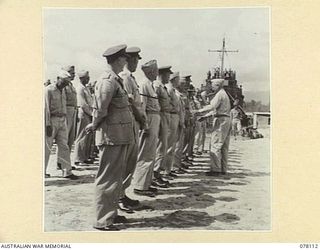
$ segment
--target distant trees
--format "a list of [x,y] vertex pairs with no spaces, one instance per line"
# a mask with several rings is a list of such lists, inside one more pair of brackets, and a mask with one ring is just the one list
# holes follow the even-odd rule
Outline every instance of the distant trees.
[[246,102],[244,103],[244,107],[245,111],[250,112],[270,112],[270,103],[266,105],[261,103],[261,101],[259,101],[251,100],[250,102]]

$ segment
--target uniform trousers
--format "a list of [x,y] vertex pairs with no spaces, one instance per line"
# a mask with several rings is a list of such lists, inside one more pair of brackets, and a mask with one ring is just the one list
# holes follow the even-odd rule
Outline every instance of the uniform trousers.
[[170,173],[173,166],[173,162],[175,153],[175,150],[177,142],[179,136],[178,133],[179,119],[179,114],[171,114],[170,116],[169,125],[168,144],[168,148],[166,156],[165,171],[167,174]]
[[83,116],[79,118],[79,120],[77,130],[77,137],[75,141],[74,157],[74,161],[77,162],[82,162],[88,160],[90,156],[92,148],[93,138],[93,133],[86,134],[88,133],[85,132],[85,128],[91,121],[91,117],[85,114],[83,114]]
[[218,117],[220,118],[215,118],[213,122],[213,131],[211,135],[210,157],[211,159],[211,171],[224,172],[224,174],[227,170],[228,156],[229,146],[231,127],[231,122],[229,117]]
[[71,106],[67,106],[67,118],[68,136],[68,145],[71,151],[73,143],[74,143],[76,135],[76,125],[77,119],[76,115],[77,113],[75,107]]
[[241,131],[241,120],[239,119],[233,119],[232,122],[232,129],[233,135],[238,135]]
[[134,180],[133,180],[135,188],[141,190],[148,190],[151,185],[153,174],[157,144],[159,133],[160,119],[160,115],[158,114],[147,113],[148,134],[143,129],[139,134],[139,150],[137,163],[136,168],[134,175]]
[[195,137],[195,144],[194,148],[196,152],[197,151],[202,152],[204,149],[206,134],[206,121],[198,122],[197,120],[196,125],[197,127]]
[[159,139],[157,145],[156,156],[155,160],[154,171],[158,172],[166,169],[166,160],[167,156],[168,142],[169,130],[171,114],[165,112],[161,112],[160,114],[160,118]]
[[96,177],[95,183],[94,204],[95,214],[93,226],[97,228],[102,228],[108,226],[112,224],[114,219],[117,215],[118,202],[122,188],[122,179],[125,168],[125,161],[127,156],[127,152],[129,144],[124,145],[103,145],[99,146],[99,168]]
[[186,156],[188,152],[190,141],[191,143],[190,139],[192,131],[191,123],[189,122],[185,128],[184,130],[184,134],[183,151],[183,156]]
[[53,142],[54,139],[57,145],[57,162],[61,163],[61,168],[63,172],[63,176],[65,177],[71,174],[72,174],[72,168],[70,158],[70,151],[67,143],[68,141],[68,134],[67,130],[66,117],[60,117],[52,116],[51,119],[52,132],[52,136],[50,137],[46,136],[45,141],[45,173],[46,173]]
[[123,183],[122,190],[119,198],[123,198],[125,195],[125,191],[131,184],[136,167],[137,163],[139,144],[139,131],[140,125],[138,122],[134,121],[134,139],[130,145],[128,146],[128,150],[126,160],[125,169],[123,177]]
[[184,144],[185,130],[183,127],[179,126],[177,131],[178,139],[177,139],[174,152],[173,165],[174,168],[180,168],[181,166],[181,162],[183,155]]

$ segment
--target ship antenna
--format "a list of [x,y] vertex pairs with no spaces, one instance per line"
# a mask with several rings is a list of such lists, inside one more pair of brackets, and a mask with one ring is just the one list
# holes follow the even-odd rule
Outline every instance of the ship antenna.
[[210,50],[209,48],[208,52],[219,52],[221,56],[221,61],[220,74],[221,78],[224,78],[223,72],[224,68],[224,55],[228,52],[239,52],[239,50],[226,50],[225,43],[225,37],[223,38],[223,42],[222,49],[220,50]]

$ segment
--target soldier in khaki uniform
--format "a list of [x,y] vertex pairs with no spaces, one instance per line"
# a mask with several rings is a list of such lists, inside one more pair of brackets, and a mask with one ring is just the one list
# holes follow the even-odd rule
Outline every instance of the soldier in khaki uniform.
[[157,189],[151,187],[155,158],[157,144],[159,132],[160,120],[160,108],[157,96],[153,84],[157,77],[158,73],[157,60],[153,60],[146,63],[141,66],[146,78],[142,82],[140,86],[141,94],[142,107],[141,111],[145,113],[147,118],[146,127],[140,131],[139,138],[139,148],[138,159],[136,169],[134,176],[134,193],[138,195],[148,196],[153,197],[156,195]]
[[195,140],[195,136],[198,132],[200,128],[199,125],[199,121],[198,123],[197,118],[194,114],[193,116],[194,111],[199,109],[200,108],[197,103],[195,99],[195,94],[196,92],[194,87],[191,83],[190,86],[188,90],[189,95],[190,113],[191,111],[190,122],[190,136],[186,150],[188,157],[193,158],[194,156],[193,152],[193,148]]
[[[158,140],[156,156],[154,170],[154,178],[155,176],[154,184],[160,187],[167,187],[167,185],[161,177],[160,172],[161,171],[166,169],[167,154],[168,144],[169,126],[171,117],[172,103],[171,105],[169,94],[166,85],[169,81],[170,76],[173,72],[171,70],[171,66],[164,66],[159,68],[159,73],[157,81],[156,80],[154,84],[157,95],[159,99],[160,109],[160,115],[161,119],[160,123],[159,140]],[[165,177],[172,173],[166,173],[164,176]]]
[[233,104],[234,106],[230,113],[231,117],[232,125],[232,129],[231,131],[236,141],[238,135],[240,134],[242,128],[241,127],[241,123],[242,113],[239,107],[239,99],[236,99]]
[[93,163],[89,159],[91,151],[91,147],[93,139],[93,134],[88,134],[85,132],[85,128],[88,124],[92,122],[93,102],[93,98],[87,86],[90,79],[88,71],[80,71],[78,74],[80,81],[80,85],[77,91],[77,101],[79,105],[78,116],[79,121],[77,127],[77,136],[75,141],[74,158],[75,165],[88,164]]
[[183,166],[184,166],[181,161],[183,156],[184,143],[185,129],[185,123],[186,125],[185,116],[186,111],[185,108],[185,101],[187,98],[185,94],[184,93],[184,86],[182,81],[180,81],[178,86],[176,88],[176,93],[179,100],[178,110],[179,118],[179,124],[177,133],[178,137],[177,141],[176,142],[174,155],[173,164],[173,168],[181,171]]
[[75,67],[73,66],[68,66],[61,68],[66,71],[71,75],[69,83],[65,88],[64,90],[66,94],[67,116],[68,136],[68,145],[71,152],[71,150],[75,139],[76,133],[76,127],[77,113],[76,115],[77,107],[77,94],[76,90],[71,81],[73,81],[75,77]]
[[61,165],[62,173],[63,177],[71,179],[77,179],[77,176],[72,174],[72,169],[70,159],[70,152],[69,148],[67,144],[67,135],[66,113],[67,115],[66,106],[66,98],[65,94],[63,90],[68,83],[70,75],[67,71],[61,71],[57,78],[57,82],[53,84],[48,85],[45,89],[45,126],[46,130],[45,147],[45,177],[51,177],[47,173],[47,167],[54,139],[58,147],[57,154],[57,162],[59,161]]
[[122,180],[126,167],[126,159],[129,146],[134,138],[133,118],[129,106],[128,96],[124,88],[123,83],[118,74],[122,71],[126,63],[127,56],[125,52],[126,45],[119,45],[108,49],[103,55],[110,66],[102,75],[97,82],[95,88],[95,108],[93,114],[93,122],[86,127],[86,132],[96,131],[96,144],[99,148],[99,168],[96,176],[94,200],[95,209],[94,228],[101,230],[119,230],[114,224],[119,223],[125,223],[127,219],[123,216],[118,216],[117,213],[119,197],[122,190]]
[[180,119],[179,112],[181,112],[180,107],[181,102],[178,96],[178,94],[176,88],[179,87],[179,80],[180,82],[179,72],[176,72],[172,74],[170,78],[170,82],[166,85],[170,100],[171,106],[170,116],[169,123],[168,147],[167,154],[167,160],[165,166],[165,171],[167,175],[170,174],[173,166],[174,155],[175,153],[176,144],[179,138],[179,126],[182,126],[183,122]]
[[193,126],[193,122],[192,124],[193,119],[193,115],[191,114],[191,110],[192,108],[190,102],[190,92],[188,91],[190,87],[192,81],[191,80],[191,75],[187,75],[183,77],[182,76],[182,80],[184,88],[184,93],[185,99],[184,97],[185,109],[185,127],[186,127],[184,131],[184,142],[183,157],[183,161],[182,163],[187,166],[192,164],[190,159],[189,156],[189,150],[191,141],[191,137]]
[[[197,132],[195,135],[195,141],[194,150],[197,155],[202,155],[202,153],[204,150],[205,141],[206,137],[206,122],[205,120],[203,121],[196,121],[196,126],[198,126],[197,131]],[[196,98],[198,98],[194,101],[196,101],[197,109],[201,109],[202,107],[206,105],[205,99],[204,98],[200,90],[198,90]],[[204,95],[205,97],[205,92]]]
[[133,209],[139,207],[139,201],[129,198],[126,194],[126,189],[130,186],[134,172],[136,167],[138,154],[139,136],[139,130],[145,127],[146,118],[144,112],[142,112],[142,105],[140,96],[139,91],[139,87],[133,74],[136,70],[138,63],[141,58],[139,54],[141,50],[137,47],[131,47],[126,49],[126,52],[129,56],[127,63],[123,71],[119,74],[123,81],[124,89],[127,91],[132,110],[135,118],[133,122],[134,128],[134,139],[130,145],[128,149],[127,161],[126,170],[123,179],[123,187],[119,202],[119,208],[126,212],[131,213]]
[[229,98],[227,94],[223,88],[224,79],[212,79],[212,88],[215,94],[213,98],[210,102],[210,104],[195,112],[194,113],[199,115],[200,114],[204,115],[204,117],[212,115],[214,117],[213,126],[213,131],[211,135],[211,147],[210,151],[211,163],[211,169],[206,175],[213,176],[221,174],[227,174],[227,169],[228,155],[230,136],[231,128],[231,124],[230,113],[231,107]]

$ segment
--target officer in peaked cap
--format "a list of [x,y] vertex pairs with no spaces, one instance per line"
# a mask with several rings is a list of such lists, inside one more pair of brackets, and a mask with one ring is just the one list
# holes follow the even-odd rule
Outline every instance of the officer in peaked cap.
[[185,107],[186,113],[185,117],[186,121],[186,128],[184,132],[185,133],[184,140],[184,152],[183,150],[184,158],[184,163],[187,164],[191,164],[189,157],[191,156],[190,154],[190,150],[192,141],[192,137],[194,124],[193,122],[194,118],[190,111],[192,110],[192,94],[193,92],[191,82],[192,82],[191,77],[191,75],[184,75],[182,78],[182,84],[185,90],[187,98],[185,101]]
[[180,110],[180,101],[177,88],[179,88],[179,72],[176,72],[170,75],[170,82],[166,84],[166,87],[169,95],[171,106],[168,135],[168,142],[167,140],[168,148],[166,158],[165,170],[165,174],[169,176],[174,172],[179,173],[178,171],[172,169],[173,167],[173,162],[175,154],[175,150],[177,142],[179,138],[179,129],[178,131],[180,120],[180,115],[182,112],[182,110]]
[[139,130],[145,126],[146,118],[145,114],[142,111],[142,105],[140,96],[138,83],[133,75],[137,68],[138,63],[141,58],[139,54],[141,50],[137,47],[130,47],[126,49],[126,52],[129,56],[127,63],[120,75],[123,80],[124,87],[128,94],[134,119],[133,121],[134,129],[134,139],[128,148],[126,169],[123,178],[123,187],[120,196],[119,205],[119,209],[128,213],[132,213],[132,210],[139,207],[139,201],[129,198],[126,193],[126,189],[130,186],[134,172],[136,167],[138,154],[139,134]]
[[132,57],[136,57],[138,60],[142,59],[139,53],[141,52],[140,48],[138,47],[130,47],[126,49],[126,53],[132,58]]
[[188,94],[189,103],[190,115],[190,128],[188,142],[188,146],[186,150],[186,153],[188,157],[193,157],[193,148],[195,137],[196,132],[197,134],[197,129],[198,129],[196,125],[196,116],[194,115],[193,114],[196,109],[197,111],[197,105],[194,97],[196,93],[196,91],[195,87],[191,84],[189,85]]
[[180,77],[180,76],[179,72],[173,72],[170,76],[169,80],[171,81],[169,82],[173,81],[174,78],[179,77]]
[[159,137],[157,148],[155,163],[154,170],[154,185],[161,187],[167,187],[168,185],[167,180],[162,177],[166,177],[168,179],[172,179],[173,176],[169,176],[169,174],[174,175],[171,173],[165,173],[161,177],[160,172],[166,170],[168,144],[169,126],[171,117],[170,113],[172,109],[172,105],[170,101],[170,97],[166,86],[169,82],[171,72],[171,66],[163,66],[159,68],[159,73],[158,78],[154,85],[157,94],[159,99],[159,103],[161,108],[160,117],[161,117]]
[[[114,46],[109,48],[103,53],[103,57],[105,57],[107,59],[108,63],[114,62],[116,60],[122,57],[126,59],[127,58],[129,57],[126,51],[127,46],[124,44],[116,46]],[[124,62],[123,62],[124,64],[126,63]]]
[[160,74],[167,72],[170,74],[174,73],[171,71],[171,66],[162,66],[160,67],[159,68],[159,74],[162,73]]
[[129,106],[129,101],[127,93],[124,88],[122,80],[118,74],[122,71],[127,61],[128,56],[125,51],[127,45],[119,45],[110,48],[105,51],[103,55],[106,59],[109,67],[101,76],[98,80],[95,87],[95,108],[93,112],[93,122],[86,127],[86,132],[96,131],[96,144],[99,148],[99,167],[95,182],[95,198],[94,196],[95,213],[94,228],[101,230],[118,230],[114,223],[127,223],[125,216],[119,216],[117,211],[119,198],[122,187],[123,178],[126,167],[126,157],[129,146],[134,138],[133,118]]
[[189,83],[192,82],[191,77],[193,75],[186,75],[182,76],[181,80],[185,81]]

